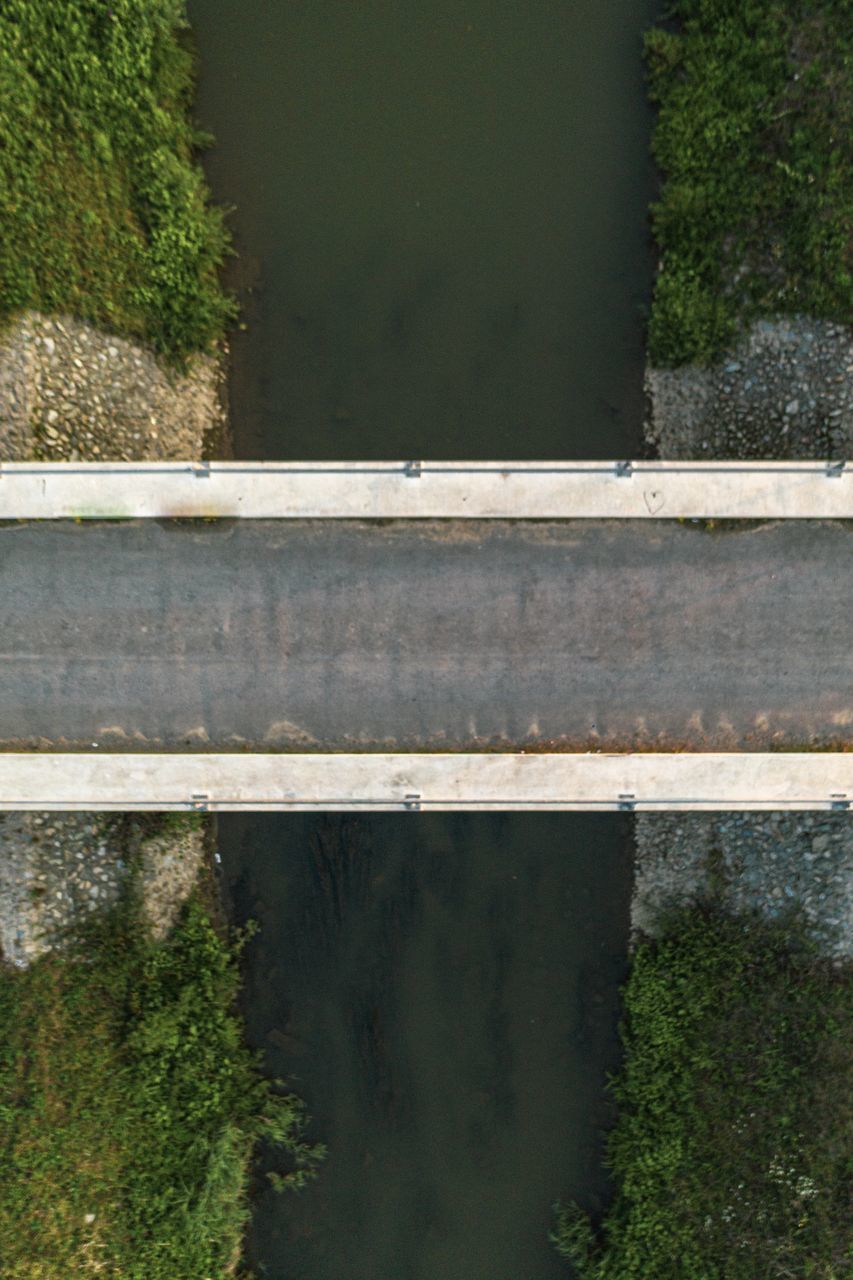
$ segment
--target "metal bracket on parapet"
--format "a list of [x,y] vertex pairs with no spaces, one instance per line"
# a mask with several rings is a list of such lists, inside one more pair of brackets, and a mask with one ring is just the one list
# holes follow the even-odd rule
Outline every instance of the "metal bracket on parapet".
[[209,808],[210,797],[208,793],[193,793],[191,797],[191,807],[193,811],[202,812],[207,812]]
[[420,800],[421,798],[420,793],[410,793],[405,796],[403,804],[406,810],[411,811],[419,811],[421,808]]
[[406,461],[404,468],[404,472],[407,477],[412,478],[421,478],[422,464],[420,461]]
[[626,794],[620,794],[618,798],[618,807],[619,811],[634,812],[636,804],[636,796],[631,792]]
[[826,474],[828,478],[841,478],[847,461],[843,460],[838,461],[828,461],[826,465]]
[[211,473],[210,470],[210,462],[206,460],[192,463],[192,471],[195,478],[209,478]]
[[615,462],[615,475],[618,477],[631,477],[633,472],[632,462],[629,460]]
[[845,794],[837,793],[830,796],[830,808],[834,811],[848,811],[850,807],[850,801]]

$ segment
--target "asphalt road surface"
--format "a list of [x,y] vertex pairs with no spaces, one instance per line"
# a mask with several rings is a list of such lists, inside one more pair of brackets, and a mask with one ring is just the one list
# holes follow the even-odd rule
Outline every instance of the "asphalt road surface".
[[769,746],[839,746],[853,739],[853,531],[840,523],[791,521],[720,531],[665,521],[415,522],[270,521],[218,522],[135,521],[114,523],[35,522],[0,526],[0,747],[19,748],[334,750],[635,749],[765,749]]

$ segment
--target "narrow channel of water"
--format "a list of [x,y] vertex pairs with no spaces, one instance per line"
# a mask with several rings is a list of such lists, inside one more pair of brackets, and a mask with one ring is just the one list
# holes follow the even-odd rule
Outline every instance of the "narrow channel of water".
[[217,200],[237,206],[233,223],[243,258],[236,279],[255,290],[246,300],[248,331],[233,341],[232,417],[241,456],[287,459],[537,459],[619,457],[637,453],[640,438],[642,346],[641,315],[652,277],[646,218],[652,180],[641,62],[641,33],[653,20],[657,0],[359,0],[291,0],[248,4],[243,0],[191,0],[190,10],[203,60],[198,114],[219,141],[205,162]]
[[296,1197],[261,1194],[251,1235],[250,1263],[277,1280],[554,1280],[566,1273],[547,1241],[553,1202],[562,1195],[601,1205],[606,1187],[600,1163],[600,1132],[609,1119],[601,1075],[616,1062],[617,988],[623,977],[630,871],[629,828],[624,820],[553,814],[430,815],[358,817],[253,815],[221,821],[221,836],[236,918],[255,917],[263,928],[251,945],[243,1003],[251,1042],[265,1048],[270,1069],[288,1079],[305,1099],[329,1153],[318,1182]]
[[[237,457],[293,459],[378,458],[490,459],[636,456],[640,448],[643,307],[652,277],[645,219],[652,184],[640,54],[641,33],[656,15],[653,0],[495,0],[282,1],[189,0],[202,61],[198,118],[219,140],[205,164],[217,200],[237,206],[232,222],[241,254],[232,271],[249,326],[232,343],[231,407]],[[270,1070],[289,1079],[309,1103],[313,1136],[331,1147],[319,1180],[298,1196],[259,1195],[249,1241],[250,1265],[272,1280],[553,1280],[568,1273],[546,1242],[554,1200],[575,1195],[592,1204],[607,1192],[600,1160],[605,1071],[616,1064],[617,988],[625,966],[631,869],[628,824],[604,815],[233,815],[218,824],[226,892],[234,921],[256,916],[263,930],[249,946],[242,1004],[251,1043],[265,1050]]]

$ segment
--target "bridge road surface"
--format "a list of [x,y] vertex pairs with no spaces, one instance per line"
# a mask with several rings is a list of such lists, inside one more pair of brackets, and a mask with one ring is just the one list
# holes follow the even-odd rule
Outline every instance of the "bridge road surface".
[[0,526],[0,746],[7,749],[316,750],[643,749],[735,750],[842,745],[853,737],[853,532],[840,522],[787,521],[718,532],[670,521],[224,521],[213,523],[142,520],[116,523],[32,522]]

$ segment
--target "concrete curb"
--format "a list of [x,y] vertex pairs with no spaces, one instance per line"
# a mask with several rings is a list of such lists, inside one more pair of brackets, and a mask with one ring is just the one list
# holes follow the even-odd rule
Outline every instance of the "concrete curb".
[[107,754],[95,753],[0,753],[0,810],[282,810],[407,811],[509,809],[632,811],[659,810],[846,810],[853,801],[853,753],[800,753],[488,754]]
[[402,518],[538,518],[853,519],[853,467],[841,462],[602,462],[506,462],[156,463],[3,463],[0,467],[0,519],[265,518],[397,519]]

